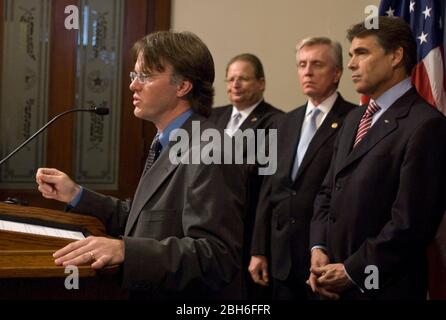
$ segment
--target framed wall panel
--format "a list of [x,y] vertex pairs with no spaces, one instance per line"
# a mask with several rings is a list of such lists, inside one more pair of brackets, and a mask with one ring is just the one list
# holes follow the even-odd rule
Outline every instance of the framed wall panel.
[[[170,29],[170,0],[0,0],[0,102],[0,155],[5,155],[47,121],[58,114],[75,107],[106,106],[111,110],[110,115],[102,118],[88,114],[72,114],[58,120],[39,138],[28,146],[32,149],[22,151],[0,168],[0,202],[9,197],[16,197],[27,201],[30,205],[59,209],[63,208],[64,204],[44,199],[36,189],[35,172],[41,166],[56,168],[66,173],[79,183],[98,191],[122,198],[131,197],[135,191],[147,153],[148,146],[156,131],[153,125],[135,117],[133,113],[132,93],[129,89],[129,73],[135,67],[130,51],[135,41],[152,31]],[[75,4],[80,10],[80,30],[65,29],[65,7]],[[24,9],[35,4],[36,9],[32,10],[32,17],[27,10],[20,11],[24,17],[14,36],[11,32],[11,3]],[[26,88],[30,91],[40,89],[35,99],[36,108],[25,104],[27,95]],[[29,53],[29,64],[40,73],[35,77],[19,59]],[[47,31],[38,38],[35,33],[42,28]],[[26,42],[31,33],[35,40]],[[10,168],[15,168],[12,175]],[[21,38],[16,35],[25,34]],[[18,121],[17,127],[12,126]]]
[[[1,137],[0,150],[0,158],[4,157],[41,127],[47,121],[48,100],[49,40],[51,0],[3,0],[3,23],[2,66],[0,82],[0,133]],[[15,189],[27,188],[35,185],[35,170],[46,162],[46,139],[42,136],[21,150],[12,160],[5,163],[0,169],[0,186]]]
[[80,5],[82,16],[78,39],[76,107],[84,108],[92,106],[105,107],[110,108],[110,114],[105,117],[92,114],[79,114],[76,121],[75,148],[75,166],[74,175],[77,182],[91,188],[105,190],[109,189],[116,190],[118,186],[120,117],[121,103],[121,83],[123,79],[121,72],[121,60],[124,14],[124,0],[82,0]]

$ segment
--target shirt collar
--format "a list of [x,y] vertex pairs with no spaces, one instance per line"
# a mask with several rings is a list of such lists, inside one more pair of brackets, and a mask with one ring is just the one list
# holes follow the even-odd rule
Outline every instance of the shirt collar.
[[397,100],[409,90],[412,88],[411,78],[409,77],[408,77],[392,87],[386,91],[380,96],[375,100],[375,101],[381,109],[383,111],[385,111]]
[[169,144],[169,137],[172,131],[173,131],[181,127],[190,117],[193,113],[192,109],[189,109],[171,121],[163,131],[157,133],[158,137],[163,149]]
[[319,108],[324,115],[328,114],[332,108],[335,102],[338,97],[338,93],[335,91],[334,93],[327,98],[317,106],[314,105],[310,99],[308,100],[305,117],[306,116],[307,116],[312,112],[315,107]]
[[257,103],[250,107],[242,110],[238,110],[234,105],[233,107],[231,117],[232,118],[235,114],[240,113],[242,117],[243,120],[247,118],[253,111],[253,110],[264,100],[262,99],[257,102]]

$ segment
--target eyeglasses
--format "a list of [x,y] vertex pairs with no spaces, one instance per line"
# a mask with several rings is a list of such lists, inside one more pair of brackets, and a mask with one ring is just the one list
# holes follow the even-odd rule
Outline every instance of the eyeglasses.
[[140,84],[144,84],[147,82],[152,82],[154,79],[155,78],[159,76],[165,75],[167,74],[154,74],[144,73],[130,72],[130,78],[131,82],[134,82],[136,78]]
[[246,83],[256,78],[250,77],[246,77],[242,76],[240,77],[227,79],[223,80],[228,84],[232,84],[236,82],[237,81],[241,83]]

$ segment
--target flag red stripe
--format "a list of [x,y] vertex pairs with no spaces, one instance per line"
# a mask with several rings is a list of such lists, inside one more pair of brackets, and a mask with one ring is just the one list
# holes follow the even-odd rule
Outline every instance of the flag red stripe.
[[436,103],[434,97],[433,97],[428,74],[423,62],[421,62],[416,65],[412,74],[412,80],[419,94],[427,101],[432,105],[436,107]]

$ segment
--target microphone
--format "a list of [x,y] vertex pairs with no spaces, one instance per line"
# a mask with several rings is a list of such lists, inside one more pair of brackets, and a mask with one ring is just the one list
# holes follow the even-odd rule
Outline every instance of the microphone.
[[15,154],[19,151],[32,140],[58,119],[70,113],[77,112],[91,112],[101,116],[108,115],[109,113],[109,108],[103,107],[92,107],[89,109],[85,109],[81,108],[75,109],[71,109],[62,113],[58,115],[53,118],[41,128],[30,137],[14,150],[3,159],[0,162],[0,166],[4,163]]
[[109,108],[103,107],[94,107],[91,109],[86,109],[89,110],[92,112],[94,112],[99,115],[108,115],[109,113]]

